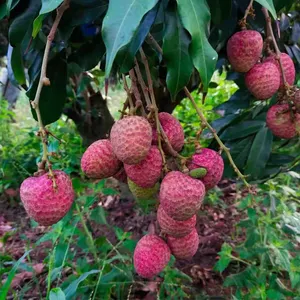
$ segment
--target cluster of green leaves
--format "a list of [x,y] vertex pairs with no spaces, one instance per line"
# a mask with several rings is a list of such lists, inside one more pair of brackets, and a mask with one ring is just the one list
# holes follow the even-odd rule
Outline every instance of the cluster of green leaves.
[[297,185],[300,177],[298,173],[291,172],[289,177],[281,175],[275,182],[271,180],[266,184],[260,186],[259,194],[252,199],[250,195],[243,199],[238,206],[240,213],[244,213],[248,216],[237,224],[236,236],[245,235],[245,241],[240,245],[233,247],[227,243],[223,244],[219,260],[215,266],[215,270],[222,272],[227,268],[234,274],[227,276],[224,282],[224,287],[233,287],[236,291],[233,299],[269,299],[276,300],[289,298],[292,299],[300,299],[300,267],[299,248],[300,234],[299,193]]

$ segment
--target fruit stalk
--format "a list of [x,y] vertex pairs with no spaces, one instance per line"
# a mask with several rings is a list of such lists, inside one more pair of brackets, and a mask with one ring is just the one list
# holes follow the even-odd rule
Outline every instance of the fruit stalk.
[[280,67],[281,73],[283,80],[284,85],[287,89],[289,86],[289,85],[287,82],[283,66],[280,56],[281,55],[281,51],[280,51],[275,38],[272,26],[271,18],[268,11],[264,6],[262,9],[262,11],[266,20],[266,24],[268,36],[267,38],[270,37],[272,41],[276,54],[276,59],[278,60]]
[[123,84],[124,82],[124,88],[127,94],[129,106],[129,115],[133,115],[135,111],[135,110],[132,98],[132,94],[128,86],[126,78],[124,74],[122,74]]
[[[39,169],[44,169],[47,162],[49,170],[50,175],[53,176],[53,171],[52,173],[51,165],[48,159],[49,154],[47,147],[47,140],[48,134],[43,124],[40,109],[39,104],[41,93],[43,86],[48,86],[51,84],[49,79],[46,74],[48,60],[51,44],[55,36],[58,26],[63,15],[65,11],[69,6],[70,0],[65,0],[57,10],[57,14],[47,39],[46,45],[43,58],[40,77],[35,97],[33,101],[31,101],[31,106],[36,112],[37,117],[39,126],[39,135],[41,139],[43,147],[43,152],[42,161],[39,165]],[[54,188],[56,185],[54,179],[53,181]]]
[[240,25],[242,29],[246,29],[246,21],[249,14],[253,16],[254,16],[253,13],[253,4],[254,0],[250,0],[250,2],[246,10],[245,11],[244,17],[241,19],[240,24]]

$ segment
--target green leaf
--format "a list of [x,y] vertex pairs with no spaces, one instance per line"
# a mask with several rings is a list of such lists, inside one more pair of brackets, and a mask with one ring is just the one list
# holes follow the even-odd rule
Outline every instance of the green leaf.
[[26,83],[26,79],[24,69],[23,60],[21,50],[21,46],[19,45],[15,47],[14,47],[12,51],[11,58],[11,65],[13,72],[15,78],[17,82],[21,85],[25,84]]
[[207,29],[209,25],[210,19],[210,12],[205,0],[178,0],[178,6],[180,17],[184,27],[188,30],[192,37],[191,45],[189,50],[195,67],[198,71],[200,75],[203,86],[205,91],[207,91],[209,84],[211,78],[214,72],[218,56],[216,52],[209,43],[207,37]]
[[39,13],[40,15],[45,14],[54,10],[64,1],[62,0],[42,0],[42,5],[41,9]]
[[83,274],[69,285],[64,291],[66,298],[69,299],[75,294],[80,283],[86,279],[89,275],[95,274],[100,272],[100,270],[92,270]]
[[34,20],[33,25],[32,37],[35,38],[36,38],[37,34],[38,34],[42,26],[42,25],[45,15],[40,15]]
[[103,208],[104,207],[98,206],[97,208],[93,209],[93,210],[90,216],[91,220],[92,220],[99,224],[107,224],[106,216],[105,211]]
[[113,63],[117,54],[121,48],[125,46],[130,42],[144,15],[154,7],[159,0],[138,1],[140,0],[111,0],[109,3],[109,7],[106,15],[103,22],[102,31],[103,40],[105,44],[106,48],[106,77],[108,77],[110,73]]
[[245,288],[243,287],[252,288],[257,284],[257,276],[258,268],[254,266],[248,266],[244,271],[239,273],[227,276],[224,282],[224,286],[227,287],[234,286],[240,288]]
[[230,18],[232,6],[232,1],[230,0],[207,0],[208,4],[210,8],[212,21],[213,21],[215,25],[221,24],[223,21]]
[[259,177],[262,173],[265,167],[270,155],[272,147],[273,136],[271,132],[268,128],[264,127],[257,133],[253,142],[247,162],[246,169],[245,167],[245,172],[246,174],[250,174],[254,178],[259,178]]
[[267,8],[272,15],[275,20],[277,19],[277,16],[275,8],[273,2],[273,0],[254,0],[257,2],[263,6],[263,7]]
[[66,299],[65,294],[61,289],[62,288],[53,288],[52,290],[51,288],[50,295],[49,299],[52,300],[64,300]]
[[[44,86],[41,93],[39,105],[44,126],[51,123],[59,119],[62,113],[66,99],[67,70],[67,65],[64,59],[59,56],[57,56],[49,62],[47,68],[47,76],[50,80],[51,84],[50,86]],[[39,75],[26,93],[30,101],[34,99],[39,79]],[[32,113],[36,121],[37,120],[35,111],[32,109]]]
[[32,251],[30,250],[28,251],[26,251],[20,259],[15,263],[13,267],[9,273],[7,278],[3,285],[0,289],[0,300],[5,300],[10,287],[12,281],[15,276],[16,273],[19,266],[27,255]]
[[232,251],[232,247],[229,245],[225,243],[222,245],[221,252],[218,253],[220,257],[214,268],[216,271],[223,272],[228,266],[231,260],[231,258],[230,256]]
[[2,19],[6,16],[8,12],[6,3],[4,3],[0,5],[0,19]]
[[176,5],[170,4],[167,11],[166,16],[166,26],[164,38],[163,43],[163,54],[167,67],[167,76],[166,80],[168,89],[170,92],[172,99],[175,99],[179,91],[188,83],[193,70],[193,65],[189,53],[189,46],[191,41],[186,32],[182,26],[177,10]]

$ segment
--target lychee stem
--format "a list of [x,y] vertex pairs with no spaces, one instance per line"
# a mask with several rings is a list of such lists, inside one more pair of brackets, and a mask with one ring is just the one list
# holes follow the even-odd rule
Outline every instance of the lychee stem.
[[129,106],[129,115],[133,115],[135,114],[135,110],[132,98],[132,90],[129,89],[126,78],[124,74],[122,74],[123,84],[124,84],[124,88],[127,94]]
[[244,17],[240,20],[239,25],[240,25],[242,30],[248,29],[246,28],[247,24],[247,18],[249,14],[254,17],[254,15],[253,4],[254,0],[250,0],[250,2],[246,10],[245,11]]

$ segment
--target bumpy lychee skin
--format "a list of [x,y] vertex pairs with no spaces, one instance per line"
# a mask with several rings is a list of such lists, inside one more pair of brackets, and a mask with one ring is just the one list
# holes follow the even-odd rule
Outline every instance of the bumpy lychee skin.
[[128,177],[128,185],[129,189],[133,195],[136,200],[147,200],[156,198],[159,188],[159,183],[156,183],[153,187],[145,188],[141,187],[136,184],[131,180]]
[[20,188],[20,197],[29,216],[41,225],[48,226],[55,224],[63,218],[69,210],[74,200],[74,192],[70,178],[62,171],[57,170],[53,172],[55,176],[56,189],[54,189],[52,180],[49,176],[49,174],[45,174],[38,177],[30,177],[24,180]]
[[[294,64],[292,60],[289,55],[285,53],[281,53],[280,57],[283,67],[287,83],[292,86],[295,80],[295,73],[296,73]],[[279,62],[276,60],[276,56],[274,55],[273,55],[263,60],[266,62],[272,62],[277,66],[278,70],[280,73],[280,88],[284,87],[283,79],[281,73]]]
[[227,55],[230,63],[235,71],[240,72],[248,72],[255,64],[258,60],[262,52],[263,44],[263,40],[261,35],[259,32],[251,30],[244,30],[234,34],[228,41],[227,46]]
[[81,167],[83,171],[87,176],[91,178],[102,179],[110,177],[117,173],[120,168],[122,163],[119,161],[113,152],[111,143],[108,139],[103,139],[97,141],[90,145],[84,153],[81,160]]
[[113,126],[111,130],[110,138],[113,150],[118,159],[127,164],[136,164],[143,160],[147,155],[150,149],[152,141],[152,129],[150,124],[145,118],[137,116],[130,116],[123,119],[117,121]]
[[153,187],[159,179],[161,174],[162,164],[162,158],[160,152],[156,146],[152,146],[149,151],[145,159],[140,162],[140,163],[133,165],[124,164],[124,166],[127,176],[134,182],[141,187],[146,188]]
[[280,82],[280,73],[277,67],[274,63],[270,62],[260,63],[255,65],[250,71],[246,73],[245,78],[245,83],[250,92],[259,100],[265,100],[271,97],[276,93],[279,88]]
[[135,270],[141,277],[149,279],[157,275],[165,268],[168,263],[170,259],[170,250],[168,246],[164,240],[154,234],[148,234],[139,240],[135,249],[133,258]]
[[[161,112],[160,114],[159,112],[159,119],[163,129],[170,143],[175,151],[181,151],[182,148],[184,144],[184,132],[182,127],[180,123],[175,117],[170,114],[165,112]],[[153,129],[153,143],[156,144],[158,143],[157,137],[157,133],[156,129]]]
[[202,167],[206,169],[207,171],[206,175],[202,178],[200,179],[203,183],[205,186],[206,190],[208,190],[212,188],[216,185],[218,184],[222,177],[224,169],[224,163],[222,158],[220,154],[215,151],[211,149],[206,148],[202,148],[200,153],[196,153],[192,156],[192,160],[191,161],[188,165],[189,170],[197,169],[198,168]]
[[300,133],[300,114],[296,113],[294,122],[292,120],[291,115],[289,111],[289,104],[275,104],[269,108],[266,118],[266,122],[268,127],[272,132],[276,136],[285,139],[290,139],[294,137]]
[[165,212],[173,219],[178,221],[182,221],[190,219],[197,211],[200,207],[202,203],[205,193],[205,187],[201,181],[190,177],[178,171],[172,171],[165,176],[161,184],[159,197],[160,203]]
[[170,236],[180,238],[178,237],[183,237],[189,234],[194,228],[196,224],[196,215],[192,216],[190,219],[183,221],[177,221],[168,216],[168,215],[161,206],[159,206],[157,212],[157,220],[162,231],[162,232],[167,234]]
[[167,238],[167,243],[171,249],[171,253],[178,259],[189,259],[193,257],[197,251],[199,244],[199,237],[196,229],[194,228],[189,234],[181,238],[177,238],[169,236]]

